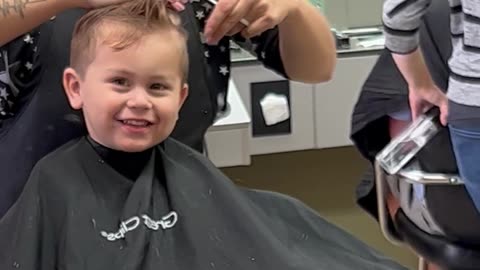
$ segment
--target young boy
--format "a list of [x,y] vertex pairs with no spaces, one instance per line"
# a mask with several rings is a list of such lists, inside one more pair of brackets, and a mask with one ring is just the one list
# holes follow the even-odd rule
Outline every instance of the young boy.
[[48,270],[163,269],[175,270],[206,269],[316,269],[404,269],[378,254],[359,241],[320,218],[314,212],[292,199],[265,193],[238,189],[218,170],[200,154],[168,137],[174,128],[178,113],[187,95],[187,65],[186,37],[176,18],[158,0],[138,0],[117,6],[91,11],[76,24],[71,49],[71,67],[65,70],[63,80],[68,99],[73,108],[82,110],[89,135],[69,143],[41,160],[36,166],[19,200],[0,222],[0,269]]

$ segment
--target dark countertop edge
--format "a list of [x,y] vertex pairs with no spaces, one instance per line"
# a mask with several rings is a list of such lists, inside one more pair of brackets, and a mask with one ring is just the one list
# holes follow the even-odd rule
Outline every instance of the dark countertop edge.
[[[374,48],[351,49],[343,49],[337,50],[337,57],[340,58],[358,57],[378,54],[385,49],[383,48],[385,47],[376,47]],[[231,61],[233,66],[248,64],[257,64],[260,62],[253,56],[248,56],[235,58],[233,55]]]

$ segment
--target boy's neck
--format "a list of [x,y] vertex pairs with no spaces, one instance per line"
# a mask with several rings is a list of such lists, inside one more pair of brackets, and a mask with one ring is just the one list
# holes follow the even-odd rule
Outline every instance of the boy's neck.
[[111,149],[102,145],[89,136],[87,136],[87,140],[100,157],[109,165],[113,168],[119,173],[130,180],[134,181],[138,178],[145,167],[148,163],[150,159],[152,154],[153,148],[147,149],[141,152],[132,152],[134,153],[127,152]]

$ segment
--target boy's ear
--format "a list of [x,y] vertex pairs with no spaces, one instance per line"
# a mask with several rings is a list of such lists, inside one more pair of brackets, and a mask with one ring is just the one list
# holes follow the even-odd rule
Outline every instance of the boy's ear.
[[69,67],[64,70],[63,77],[63,84],[65,92],[68,98],[70,104],[72,108],[77,110],[82,108],[83,104],[83,102],[80,91],[81,85],[80,77],[76,71],[72,68]]
[[188,96],[189,91],[189,87],[187,83],[184,83],[182,86],[180,94],[180,102],[179,106],[182,107],[185,101]]

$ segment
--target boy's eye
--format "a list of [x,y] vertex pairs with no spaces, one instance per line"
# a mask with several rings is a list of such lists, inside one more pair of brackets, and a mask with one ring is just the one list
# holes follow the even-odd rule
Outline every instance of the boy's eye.
[[128,81],[126,79],[122,78],[116,78],[112,80],[112,83],[120,86],[128,86]]
[[163,90],[169,88],[165,85],[160,83],[156,83],[152,84],[150,88],[154,90]]

